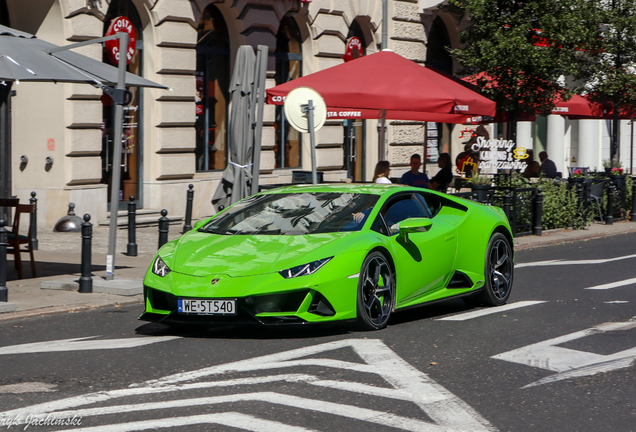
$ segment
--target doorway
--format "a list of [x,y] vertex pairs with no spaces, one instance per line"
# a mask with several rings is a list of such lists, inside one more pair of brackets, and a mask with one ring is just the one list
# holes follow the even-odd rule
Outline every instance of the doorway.
[[[142,191],[143,141],[141,128],[143,89],[139,87],[126,87],[131,95],[130,103],[123,107],[123,122],[122,137],[117,141],[114,136],[115,110],[116,106],[108,95],[103,94],[101,99],[103,116],[102,125],[102,176],[101,183],[108,184],[107,205],[108,211],[111,211],[111,202],[112,174],[114,169],[120,169],[119,201],[117,206],[119,210],[126,210],[129,196],[134,196],[138,208],[143,208]],[[137,41],[135,54],[127,66],[126,71],[139,76],[143,76],[142,60],[143,54],[142,33],[141,22],[136,9],[129,0],[118,0],[111,2],[104,21],[104,32],[105,34],[113,19],[123,16],[129,19],[133,25]],[[113,152],[115,148],[122,152],[120,168],[113,167]],[[103,61],[117,67],[109,57],[104,50]]]

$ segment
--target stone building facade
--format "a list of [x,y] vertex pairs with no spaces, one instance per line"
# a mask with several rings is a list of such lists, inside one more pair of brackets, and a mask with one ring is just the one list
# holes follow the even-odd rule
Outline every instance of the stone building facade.
[[[171,89],[132,89],[133,100],[125,112],[121,198],[125,202],[131,194],[142,209],[167,209],[170,214],[183,214],[188,184],[195,185],[194,218],[215,213],[210,202],[227,163],[226,125],[228,112],[227,84],[239,45],[266,45],[269,49],[267,82],[270,86],[341,63],[347,40],[355,35],[363,42],[364,55],[381,50],[382,22],[382,0],[315,0],[308,2],[291,0],[2,0],[2,23],[61,46],[104,36],[113,17],[126,16],[135,27],[137,51],[128,70]],[[38,194],[39,228],[51,228],[66,211],[69,202],[75,203],[77,214],[90,213],[93,221],[105,220],[110,207],[108,181],[112,172],[112,104],[101,89],[83,84],[21,83],[12,87],[16,92],[12,99],[11,192],[26,201],[33,190]],[[329,121],[317,134],[317,165],[327,181],[370,180],[378,157],[378,121],[370,120],[353,122]],[[290,183],[293,170],[311,170],[309,138],[290,131],[276,106],[265,105],[260,184]],[[416,0],[388,0],[388,48],[419,63],[425,64],[427,35],[422,19],[423,10]],[[423,152],[425,123],[389,122],[387,129],[387,158],[395,168],[393,176],[406,171],[410,154]],[[81,53],[98,60],[110,62],[101,44],[95,44],[76,49]],[[43,162],[48,155],[54,160],[49,166]],[[21,164],[20,156],[27,156],[29,163]]]
[[[215,213],[211,201],[228,161],[227,124],[229,110],[228,85],[239,45],[268,46],[268,87],[342,63],[347,41],[356,36],[361,42],[364,56],[381,50],[383,0],[145,0],[0,0],[0,23],[21,30],[61,46],[104,36],[114,18],[124,16],[133,24],[136,34],[136,52],[128,71],[167,86],[171,90],[131,89],[132,103],[126,108],[120,195],[124,203],[133,195],[142,209],[167,209],[170,215],[184,215],[188,184],[195,186],[194,217],[199,218]],[[98,88],[83,84],[21,83],[13,85],[10,193],[27,201],[32,191],[37,192],[39,229],[50,229],[66,212],[69,201],[75,203],[77,214],[91,213],[93,221],[105,221],[110,208],[109,179],[112,174],[113,124],[112,101]],[[407,170],[410,156],[415,153],[429,155],[428,175],[436,173],[435,156],[440,152],[449,152],[452,158],[463,150],[464,136],[471,126],[399,121],[387,122],[385,155],[379,155],[378,120],[327,121],[317,134],[317,164],[326,181],[370,181],[378,159],[390,161],[395,178]],[[434,7],[434,0],[388,0],[387,47],[410,60],[453,74],[460,69],[446,49],[460,47],[459,32],[467,22],[459,23]],[[519,125],[519,145],[537,150],[547,149],[560,171],[566,172],[569,166],[600,167],[610,145],[606,123],[600,120],[571,121],[558,115],[540,121]],[[260,185],[291,183],[293,171],[311,169],[309,138],[290,128],[280,107],[265,105],[262,144]],[[76,49],[81,53],[98,60],[113,63],[99,43]],[[623,156],[629,156],[630,128],[623,125],[621,139]],[[501,128],[494,124],[486,129],[494,138],[501,134]],[[44,163],[47,156],[53,159],[53,164]]]

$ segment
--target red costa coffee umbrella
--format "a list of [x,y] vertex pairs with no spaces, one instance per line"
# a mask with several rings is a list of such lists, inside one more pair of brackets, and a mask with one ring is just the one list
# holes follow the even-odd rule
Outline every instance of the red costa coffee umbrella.
[[584,118],[610,118],[606,116],[610,113],[610,110],[601,103],[592,100],[587,96],[575,95],[567,101],[558,102],[553,109],[551,113],[569,117]]
[[495,116],[496,103],[432,70],[388,50],[384,50],[288,82],[267,90],[267,103],[282,105],[287,94],[296,87],[311,87],[322,95],[328,108],[328,119],[382,119],[432,121],[458,124],[481,122],[480,116]]
[[[588,96],[575,95],[570,100],[557,103],[552,111],[553,114],[559,114],[567,117],[571,119],[612,119],[614,111],[611,104],[594,101]],[[619,110],[619,119],[630,119],[636,117],[636,113],[628,109]]]

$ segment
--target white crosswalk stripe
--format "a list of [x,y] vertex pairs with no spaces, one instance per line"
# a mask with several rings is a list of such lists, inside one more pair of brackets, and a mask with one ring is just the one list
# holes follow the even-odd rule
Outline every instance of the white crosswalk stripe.
[[471,319],[482,317],[488,315],[505,312],[511,310],[535,305],[547,302],[545,301],[522,301],[508,304],[501,306],[489,308],[481,309],[456,315],[451,316],[438,319],[438,321],[465,321]]

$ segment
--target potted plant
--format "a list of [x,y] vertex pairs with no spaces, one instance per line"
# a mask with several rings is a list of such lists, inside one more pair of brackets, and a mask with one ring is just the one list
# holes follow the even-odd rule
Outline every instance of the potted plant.
[[572,184],[573,183],[580,183],[584,182],[586,176],[583,170],[579,168],[573,171],[568,179],[568,182]]
[[479,202],[483,202],[487,201],[488,190],[491,188],[492,179],[487,176],[481,175],[478,173],[474,173],[476,174],[471,175],[470,180],[471,190],[477,194],[477,199]]
[[605,172],[609,174],[612,168],[612,164],[611,159],[607,159],[603,160],[603,165]]
[[612,167],[610,171],[610,176],[617,189],[621,190],[625,188],[625,176],[623,168],[619,162],[616,166]]

